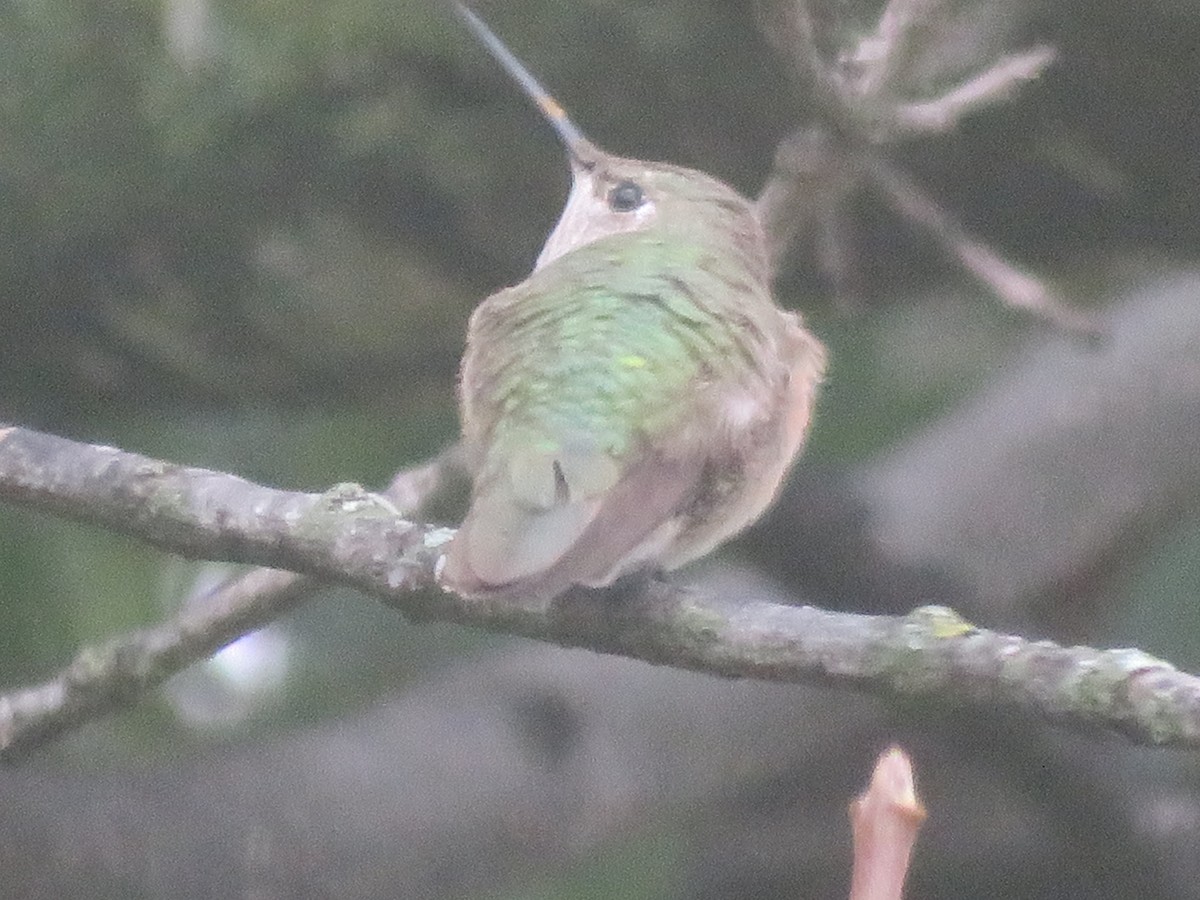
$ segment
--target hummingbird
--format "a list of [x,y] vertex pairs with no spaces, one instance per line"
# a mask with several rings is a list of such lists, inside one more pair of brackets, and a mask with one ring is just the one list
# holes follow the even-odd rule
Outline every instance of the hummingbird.
[[526,280],[488,296],[471,315],[458,386],[463,442],[473,484],[468,512],[449,546],[439,575],[443,587],[470,598],[549,600],[575,586],[602,587],[635,571],[670,571],[702,556],[756,520],[772,502],[806,435],[827,354],[796,313],[782,310],[773,302],[767,243],[752,203],[721,181],[695,169],[611,155],[589,142],[559,104],[471,9],[455,2],[457,15],[542,112],[566,149],[572,180],[566,205]]

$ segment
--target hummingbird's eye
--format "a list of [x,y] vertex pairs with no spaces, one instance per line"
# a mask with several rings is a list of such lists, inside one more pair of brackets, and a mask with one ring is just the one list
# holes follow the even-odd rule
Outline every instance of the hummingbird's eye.
[[609,208],[615,212],[630,212],[641,206],[645,200],[644,192],[639,185],[631,181],[621,181],[608,192],[607,201]]

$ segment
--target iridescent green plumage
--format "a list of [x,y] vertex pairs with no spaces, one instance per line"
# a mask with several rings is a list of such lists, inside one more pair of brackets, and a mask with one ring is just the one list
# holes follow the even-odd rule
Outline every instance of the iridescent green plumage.
[[[701,555],[757,517],[770,501],[802,440],[824,359],[822,348],[793,315],[777,309],[770,296],[765,242],[751,206],[728,186],[698,171],[609,156],[585,141],[573,127],[563,133],[571,153],[574,184],[565,210],[529,279],[487,299],[472,316],[460,387],[464,437],[474,478],[471,508],[449,551],[442,582],[463,594],[553,596],[573,584],[599,585],[640,566],[673,568]],[[543,96],[538,102],[554,116],[557,106]]]

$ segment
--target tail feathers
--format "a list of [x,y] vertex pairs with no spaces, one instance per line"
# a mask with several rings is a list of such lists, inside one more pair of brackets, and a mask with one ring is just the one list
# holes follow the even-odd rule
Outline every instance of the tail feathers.
[[504,492],[492,491],[476,498],[450,547],[441,577],[446,586],[464,595],[489,594],[512,585],[516,591],[531,589],[579,537],[594,514],[597,502],[563,504],[547,510],[531,511],[523,508]]
[[476,495],[466,518],[449,548],[440,580],[447,588],[468,597],[550,599],[576,584],[603,586],[632,568],[655,562],[679,529],[679,516],[698,487],[702,466],[693,461],[671,460],[649,453],[627,469],[616,483],[599,495],[571,500],[569,492],[548,508],[534,509],[517,501],[503,484],[486,486]]

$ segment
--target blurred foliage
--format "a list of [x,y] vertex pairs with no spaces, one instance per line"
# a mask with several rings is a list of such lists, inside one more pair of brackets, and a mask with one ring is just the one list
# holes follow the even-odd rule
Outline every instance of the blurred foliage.
[[[523,277],[559,208],[568,178],[549,132],[437,0],[14,0],[0,13],[0,417],[300,489],[353,480],[376,485],[454,436],[453,380],[467,314],[486,292]],[[955,136],[906,144],[898,155],[967,225],[1085,298],[1099,293],[1097,258],[1154,252],[1170,263],[1200,247],[1200,116],[1196,116],[1194,47],[1200,44],[1200,6],[1164,1],[1148,5],[1070,2],[1024,4],[1012,40],[1043,39],[1060,47],[1061,61],[1014,105],[970,119]],[[743,5],[720,0],[480,2],[481,12],[556,93],[593,138],[613,151],[703,167],[752,195],[764,181],[776,139],[812,113],[806,98],[794,96]],[[819,465],[860,461],[936,415],[981,384],[1032,325],[958,282],[938,254],[867,199],[857,211],[859,262],[877,302],[857,320],[836,318],[825,286],[802,257],[780,290],[785,303],[808,312],[834,359],[809,457]],[[207,571],[75,525],[4,508],[0,521],[0,685],[31,681],[64,663],[81,643],[160,618]],[[191,730],[175,712],[209,688],[189,683],[118,719],[119,746],[138,750],[237,736],[348,709],[485,640],[450,628],[407,626],[388,611],[341,594],[319,599],[278,627],[288,646],[286,689],[225,722]],[[1194,621],[1179,627],[1197,590],[1194,526],[1151,554],[1130,578],[1130,592],[1173,599],[1128,610],[1127,633],[1183,661],[1200,659]],[[613,869],[589,869],[520,896],[665,896],[676,839],[668,833],[614,852]],[[109,722],[65,743],[94,761]],[[830,2],[829,9],[874,12],[873,4]]]

